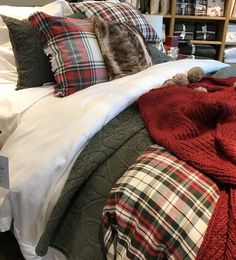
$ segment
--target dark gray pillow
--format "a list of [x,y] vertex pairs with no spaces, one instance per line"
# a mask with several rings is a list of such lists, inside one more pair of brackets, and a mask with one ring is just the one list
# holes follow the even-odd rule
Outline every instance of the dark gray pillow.
[[149,43],[147,45],[149,53],[152,59],[153,64],[158,64],[163,63],[169,61],[173,61],[174,59],[166,54],[164,53],[155,46],[155,44]]
[[18,76],[17,89],[27,88],[31,87],[40,86],[45,83],[54,82],[54,78],[49,60],[49,59],[44,52],[41,44],[40,39],[36,31],[27,20],[19,20],[9,17],[3,16],[2,14],[2,18],[8,27],[10,39],[12,45],[15,58]]

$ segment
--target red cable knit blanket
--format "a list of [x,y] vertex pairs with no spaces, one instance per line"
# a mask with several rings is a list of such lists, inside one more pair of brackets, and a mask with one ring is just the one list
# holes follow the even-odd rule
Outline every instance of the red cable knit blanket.
[[[236,259],[236,89],[232,87],[236,77],[225,79],[218,79],[209,77],[199,83],[195,83],[187,87],[169,87],[152,90],[139,98],[138,102],[142,116],[149,131],[154,140],[167,148],[178,157],[192,165],[208,176],[214,179],[221,186],[221,194],[215,210],[210,222],[201,247],[198,253],[197,259],[201,260],[206,259],[218,260],[227,259]],[[204,86],[208,89],[209,93],[199,92],[190,87]]]

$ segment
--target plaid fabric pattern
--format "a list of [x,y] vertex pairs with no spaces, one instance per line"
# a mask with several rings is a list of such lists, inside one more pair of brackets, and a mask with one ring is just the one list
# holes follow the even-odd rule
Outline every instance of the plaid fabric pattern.
[[176,15],[193,15],[193,1],[191,0],[177,0],[176,5]]
[[195,39],[198,40],[207,40],[211,41],[215,40],[216,34],[216,24],[210,23],[196,23],[195,26]]
[[80,19],[56,17],[50,16],[42,12],[38,12],[29,18],[32,25],[37,28],[44,44],[44,51],[51,56],[51,60],[52,68],[56,81],[58,84],[55,90],[55,95],[62,97],[70,95],[77,91],[98,83],[107,81],[107,72],[97,40],[93,30],[93,27],[89,19]]
[[104,224],[104,240],[107,251],[107,259],[195,259],[195,258],[203,240],[204,235],[218,199],[220,191],[214,182],[184,162],[178,159],[172,155],[163,148],[157,145],[151,145],[138,159],[118,181],[116,185],[112,190],[104,208],[103,216]]
[[207,0],[196,0],[195,2],[194,15],[199,16],[203,16],[207,15]]
[[134,7],[127,3],[100,2],[84,2],[82,3],[74,3],[70,4],[70,5],[74,12],[85,12],[86,16],[90,17],[94,15],[102,17],[104,19],[117,22],[129,22],[133,24],[139,31],[144,37],[146,41],[151,42],[155,42],[159,40],[157,35],[155,31],[139,10],[135,9]]
[[178,36],[181,38],[178,40],[193,40],[194,36],[194,24],[190,22],[186,22],[186,21],[184,22],[177,22],[175,23],[174,32],[174,36]]

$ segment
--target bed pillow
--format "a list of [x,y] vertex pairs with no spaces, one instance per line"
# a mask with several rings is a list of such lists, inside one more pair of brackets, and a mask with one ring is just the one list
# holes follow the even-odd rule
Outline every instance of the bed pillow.
[[8,77],[9,71],[17,75],[16,68],[16,66],[13,52],[11,43],[10,42],[8,29],[6,25],[3,21],[0,15],[0,61],[1,59],[0,66],[0,78],[8,78]]
[[121,77],[134,74],[151,66],[152,64],[151,58],[146,48],[145,43],[141,34],[136,30],[134,26],[130,25],[127,23],[118,23],[102,19],[101,17],[93,16],[91,19],[93,23],[95,32],[100,46],[103,57],[107,67],[109,79],[110,80]]
[[95,15],[101,17],[104,19],[112,21],[121,23],[125,22],[129,22],[135,26],[143,35],[146,41],[151,42],[155,42],[159,39],[155,31],[148,21],[145,18],[140,11],[136,9],[131,5],[127,3],[101,2],[96,2],[92,1],[90,2],[86,2],[74,3],[70,4],[71,8],[76,12],[84,12],[88,18]]
[[[5,20],[11,28],[11,32],[9,32],[8,28],[0,16],[0,30],[1,34],[0,41],[1,49],[6,50],[8,54],[5,60],[7,67],[9,62],[13,69],[14,67],[14,73],[16,73],[16,64],[12,60],[16,59],[17,66],[18,72],[18,89],[21,88],[36,86],[46,82],[51,81],[51,76],[48,80],[47,75],[51,75],[51,70],[47,62],[44,68],[45,62],[41,62],[45,60],[45,54],[41,52],[38,52],[39,48],[38,49],[39,44],[37,43],[35,47],[29,45],[30,42],[34,43],[35,38],[32,34],[33,31],[30,27],[26,26],[26,21],[21,22],[16,20],[13,22],[10,18]],[[8,16],[19,20],[26,19],[33,13],[37,11],[43,11],[51,15],[64,16],[69,15],[74,13],[66,0],[58,0],[40,7],[38,6],[33,7],[21,6],[16,6],[0,5],[0,15]],[[22,52],[17,56],[17,60],[15,55],[19,48]],[[18,48],[14,48],[14,54],[12,49],[12,42],[16,43],[13,45]],[[17,42],[21,38],[22,45]],[[11,34],[11,40],[10,42],[9,34]],[[41,53],[44,57],[39,57]],[[28,54],[33,55],[29,58]],[[39,63],[37,64],[32,61],[36,61]],[[35,52],[32,51],[34,47]],[[23,66],[21,69],[21,64]],[[40,70],[41,67],[43,71]],[[19,32],[17,31],[19,28]]]
[[0,5],[0,14],[22,20],[27,18],[34,13],[38,11],[44,12],[51,15],[62,16],[67,16],[72,14],[73,12],[67,1],[63,0],[57,0],[53,2],[40,7],[38,6],[31,7],[25,6],[16,6]]
[[54,77],[49,60],[49,59],[44,52],[39,36],[36,31],[28,21],[29,20],[19,20],[6,16],[2,16],[3,20],[6,24],[8,28],[9,32],[10,40],[12,45],[15,58],[18,76],[17,89],[27,88],[31,87],[40,86],[46,83],[51,82],[55,82]]
[[58,86],[55,89],[55,95],[62,97],[72,94],[77,91],[98,83],[107,81],[107,71],[94,31],[91,21],[88,18],[84,19],[66,18],[50,16],[42,12],[37,12],[28,19],[34,27],[39,31],[40,37],[44,45],[44,51],[51,56],[51,60],[52,70]]
[[169,61],[173,61],[174,59],[163,52],[156,47],[155,44],[151,43],[148,43],[147,46],[149,53],[152,59],[152,63],[154,64],[158,64],[163,63]]

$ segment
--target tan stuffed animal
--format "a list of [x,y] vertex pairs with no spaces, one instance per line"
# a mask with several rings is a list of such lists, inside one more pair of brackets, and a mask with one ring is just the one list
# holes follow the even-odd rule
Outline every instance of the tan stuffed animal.
[[192,83],[201,81],[202,77],[203,79],[204,73],[204,72],[202,68],[200,67],[195,67],[191,69],[190,69],[187,74],[187,76],[188,80]]
[[179,73],[177,74],[172,77],[172,79],[175,83],[176,82],[177,85],[185,85],[189,84],[189,81],[187,77],[184,73]]
[[[183,73],[179,73],[175,75],[170,79],[166,80],[162,85],[161,87],[170,86],[170,85],[175,86],[179,86],[188,85],[189,83],[200,82],[204,75],[204,72],[202,68],[200,67],[194,67],[187,72],[187,75]],[[196,88],[197,91],[207,92],[208,91],[204,88],[200,87],[201,88]]]

